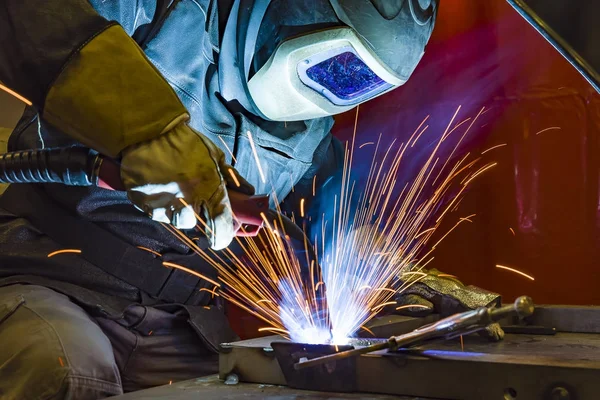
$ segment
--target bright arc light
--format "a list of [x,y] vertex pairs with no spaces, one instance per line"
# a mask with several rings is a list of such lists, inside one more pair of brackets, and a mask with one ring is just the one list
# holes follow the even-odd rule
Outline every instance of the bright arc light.
[[[343,345],[374,317],[386,303],[392,304],[395,295],[426,276],[421,270],[434,259],[432,254],[437,244],[470,217],[455,219],[460,222],[438,236],[441,220],[449,217],[460,200],[469,184],[496,164],[478,165],[479,159],[468,160],[468,154],[457,161],[453,158],[442,159],[440,148],[447,145],[455,130],[459,136],[452,155],[482,113],[455,125],[459,107],[441,136],[433,142],[431,151],[411,182],[401,181],[401,162],[416,140],[432,140],[426,136],[432,132],[417,129],[405,143],[381,144],[381,138],[371,147],[373,154],[368,174],[363,181],[356,181],[352,172],[356,136],[346,146],[341,186],[338,192],[328,196],[329,210],[323,210],[322,218],[310,221],[319,233],[311,238],[315,248],[305,247],[305,254],[294,253],[282,221],[268,219],[264,214],[264,233],[255,238],[235,238],[242,253],[226,249],[219,253],[201,250],[183,234],[169,225],[164,225],[192,248],[218,272],[222,297],[265,322],[272,332],[278,332],[295,342],[311,344],[328,343]],[[320,269],[305,255],[315,253]]]

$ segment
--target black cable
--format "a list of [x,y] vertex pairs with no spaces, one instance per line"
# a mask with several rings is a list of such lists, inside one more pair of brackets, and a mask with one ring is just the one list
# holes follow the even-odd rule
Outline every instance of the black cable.
[[0,183],[59,183],[71,186],[90,186],[97,185],[99,168],[102,160],[96,151],[84,147],[74,146],[65,148],[16,151],[0,155]]

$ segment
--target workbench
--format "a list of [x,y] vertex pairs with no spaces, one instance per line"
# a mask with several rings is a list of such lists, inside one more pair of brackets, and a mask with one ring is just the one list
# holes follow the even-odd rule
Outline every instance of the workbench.
[[[415,347],[394,352],[381,351],[359,356],[346,363],[338,362],[308,375],[290,373],[271,344],[283,341],[279,336],[272,336],[221,345],[219,376],[213,376],[114,397],[119,400],[198,399],[353,399],[451,399],[474,400],[490,399],[573,400],[597,400],[600,396],[600,307],[539,306],[527,321],[502,321],[507,333],[503,342],[491,343],[475,334],[447,341],[434,340]],[[369,327],[380,339],[401,334],[436,320],[436,315],[423,318],[388,316],[372,321]]]
[[109,398],[113,400],[214,400],[220,399],[233,400],[304,400],[313,399],[326,400],[330,399],[341,400],[361,399],[380,400],[421,400],[414,397],[404,397],[380,395],[338,393],[317,392],[292,389],[284,386],[272,385],[240,383],[236,385],[225,385],[217,375],[205,377],[140,391]]

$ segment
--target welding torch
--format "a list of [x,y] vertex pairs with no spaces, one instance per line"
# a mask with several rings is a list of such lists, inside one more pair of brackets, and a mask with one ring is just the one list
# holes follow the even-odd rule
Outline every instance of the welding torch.
[[[120,166],[116,160],[106,157],[94,150],[79,146],[60,148],[40,149],[10,152],[0,155],[0,183],[56,183],[72,186],[95,186],[110,190],[126,191],[120,176]],[[237,236],[255,236],[262,227],[265,219],[271,223],[278,225],[285,234],[294,239],[303,243],[310,243],[303,230],[286,216],[269,208],[269,196],[249,196],[231,189],[229,196],[233,214],[236,220],[242,229],[238,229]]]
[[531,298],[523,296],[516,299],[513,304],[500,307],[481,307],[477,309],[456,314],[420,328],[403,335],[390,337],[387,341],[360,348],[353,349],[304,361],[293,364],[296,370],[312,367],[339,360],[357,356],[364,354],[386,349],[393,351],[418,344],[428,340],[442,338],[446,340],[473,333],[483,329],[490,324],[501,320],[507,317],[516,316],[523,318],[531,315],[534,310],[534,304]]

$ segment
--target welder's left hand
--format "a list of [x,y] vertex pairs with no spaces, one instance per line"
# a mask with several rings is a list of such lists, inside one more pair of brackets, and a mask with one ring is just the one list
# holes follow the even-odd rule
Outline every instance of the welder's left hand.
[[[428,274],[424,277],[417,274],[407,274],[402,281],[408,287],[393,299],[398,303],[393,308],[404,306],[415,305],[411,307],[406,307],[394,312],[399,314],[420,317],[425,316],[434,312],[438,313],[443,317],[481,307],[498,306],[502,305],[500,295],[472,286],[466,286],[456,278],[450,275],[442,273],[436,269],[419,271]],[[503,340],[504,333],[499,324],[495,323],[490,325],[484,330],[479,333],[493,341]],[[411,283],[412,279],[416,282]]]

